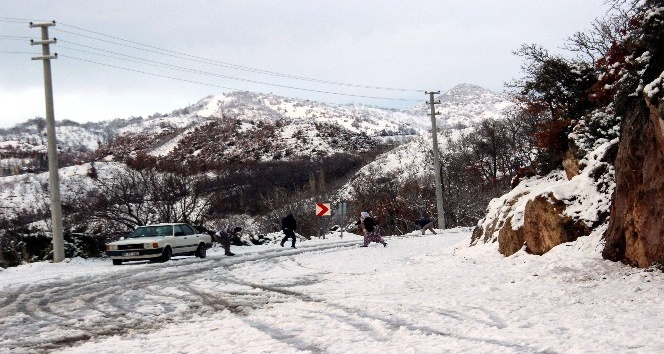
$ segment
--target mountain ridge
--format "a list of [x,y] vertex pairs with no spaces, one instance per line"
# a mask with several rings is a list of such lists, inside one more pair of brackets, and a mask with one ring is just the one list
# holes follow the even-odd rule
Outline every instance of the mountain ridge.
[[[142,153],[156,157],[163,157],[178,150],[187,150],[191,154],[215,149],[202,137],[195,137],[191,134],[205,134],[219,144],[236,144],[224,150],[231,155],[227,160],[240,160],[246,158],[265,161],[298,156],[326,156],[340,152],[364,151],[381,144],[400,144],[430,130],[429,107],[424,104],[408,109],[398,110],[356,105],[339,105],[243,91],[233,91],[214,96],[208,96],[189,106],[175,110],[168,114],[156,113],[146,118],[138,117],[83,124],[65,120],[57,122],[56,133],[60,153],[74,155],[77,161],[107,159],[120,155],[125,156]],[[463,128],[487,117],[500,117],[499,106],[510,106],[510,102],[503,97],[479,86],[468,84],[460,84],[440,95],[438,123],[440,129]],[[36,118],[7,129],[0,129],[0,169],[3,175],[15,173],[19,170],[32,171],[43,169],[43,155],[46,151],[45,120]],[[344,150],[339,147],[339,138],[357,143]],[[178,142],[195,139],[198,145],[191,148],[186,146],[178,147]],[[249,147],[252,143],[264,146],[258,150]],[[210,158],[221,158],[220,154],[214,152]],[[240,143],[242,152],[236,143],[245,139],[247,143]],[[182,152],[179,157],[184,158],[187,154]]]

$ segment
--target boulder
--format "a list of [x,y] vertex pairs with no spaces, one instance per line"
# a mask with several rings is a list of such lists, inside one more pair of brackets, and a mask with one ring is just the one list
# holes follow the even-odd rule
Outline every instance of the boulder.
[[510,256],[518,251],[524,246],[526,251],[531,254],[542,255],[558,245],[576,240],[580,236],[586,236],[590,234],[591,230],[583,221],[575,220],[564,213],[566,206],[563,202],[557,200],[550,194],[546,196],[539,196],[528,202],[525,208],[524,223],[522,227],[517,230],[504,226],[499,232],[498,240],[500,253],[506,256]]
[[492,200],[487,208],[486,216],[478,222],[471,239],[471,246],[483,243],[497,243],[498,252],[508,257],[522,249],[531,254],[542,255],[558,245],[573,241],[582,236],[590,236],[594,229],[607,227],[611,197],[614,186],[614,171],[611,163],[615,161],[618,139],[614,138],[599,145],[580,160],[573,162],[571,171],[559,170],[553,171],[546,176],[532,176],[518,180],[511,191],[500,197]]

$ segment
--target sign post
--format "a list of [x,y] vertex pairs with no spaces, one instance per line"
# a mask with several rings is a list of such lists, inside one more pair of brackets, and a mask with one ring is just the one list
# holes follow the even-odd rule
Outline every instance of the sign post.
[[345,218],[346,212],[346,203],[344,202],[339,202],[338,206],[338,210],[340,215],[341,221],[341,231],[340,238],[343,238],[343,234],[346,224]]
[[[346,202],[339,202],[335,211],[335,220],[341,219],[341,238],[343,238],[343,234],[346,224],[345,226]],[[323,216],[331,216],[332,212],[331,203],[316,203],[316,216],[322,217]],[[328,229],[327,220],[325,221],[322,232],[322,237],[325,238],[325,233]]]
[[[316,203],[316,216],[330,216],[331,214],[331,210],[330,203]],[[325,234],[327,231],[327,218],[323,224],[323,227],[321,231],[321,235],[323,239],[325,238]]]

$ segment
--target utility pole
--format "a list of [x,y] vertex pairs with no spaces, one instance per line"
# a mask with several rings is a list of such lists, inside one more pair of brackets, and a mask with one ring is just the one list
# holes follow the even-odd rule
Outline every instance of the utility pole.
[[49,45],[56,42],[56,38],[50,40],[48,32],[48,27],[55,26],[55,21],[44,23],[36,23],[30,22],[30,28],[41,28],[41,40],[37,41],[31,40],[31,45],[42,45],[42,56],[32,58],[32,60],[41,60],[43,64],[45,93],[46,109],[47,135],[48,156],[52,225],[53,261],[56,263],[64,260],[64,246],[61,203],[57,155],[57,148],[55,132],[55,124],[51,70],[51,59],[57,59],[57,53],[51,56]]
[[443,203],[441,172],[440,161],[437,138],[436,115],[441,114],[435,111],[435,104],[439,104],[441,101],[434,101],[434,94],[440,94],[440,90],[435,92],[424,92],[430,96],[429,104],[431,109],[430,117],[431,115],[432,131],[433,146],[436,192],[437,219],[439,228],[445,229],[445,221]]

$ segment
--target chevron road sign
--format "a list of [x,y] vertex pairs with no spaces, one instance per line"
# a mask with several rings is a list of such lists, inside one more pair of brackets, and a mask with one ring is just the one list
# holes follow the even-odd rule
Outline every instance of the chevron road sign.
[[331,212],[330,203],[316,203],[316,216],[330,216],[331,214]]

